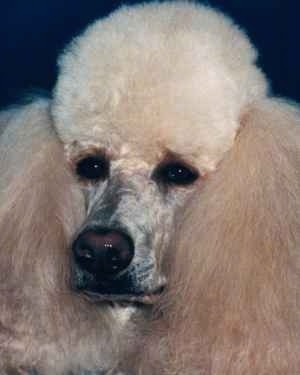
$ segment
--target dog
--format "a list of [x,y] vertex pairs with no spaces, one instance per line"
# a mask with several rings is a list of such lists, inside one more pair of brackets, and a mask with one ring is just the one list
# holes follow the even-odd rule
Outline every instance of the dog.
[[[22,107],[14,107],[1,113],[1,182],[1,260],[0,367],[3,374],[103,374],[120,370],[144,374],[222,374],[231,373],[292,374],[297,367],[298,323],[297,304],[299,228],[299,113],[296,107],[271,97],[265,76],[256,65],[257,54],[245,34],[224,15],[206,6],[185,2],[164,2],[122,7],[106,18],[95,22],[71,42],[59,59],[59,71],[57,83],[50,99],[38,99]],[[155,320],[155,305],[160,314]],[[137,355],[142,342],[145,348]]]

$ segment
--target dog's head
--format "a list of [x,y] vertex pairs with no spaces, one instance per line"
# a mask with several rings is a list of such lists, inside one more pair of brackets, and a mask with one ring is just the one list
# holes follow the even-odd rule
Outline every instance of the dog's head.
[[106,19],[96,22],[72,42],[60,59],[60,74],[54,95],[53,116],[58,133],[65,145],[66,155],[86,197],[86,218],[73,242],[74,266],[74,282],[76,287],[103,298],[150,302],[152,296],[161,291],[165,283],[161,265],[163,256],[173,234],[174,219],[192,191],[203,184],[205,175],[214,170],[226,151],[231,147],[238,129],[242,108],[266,94],[266,82],[261,72],[255,66],[256,53],[243,33],[224,16],[208,8],[189,3],[175,2],[122,8]]

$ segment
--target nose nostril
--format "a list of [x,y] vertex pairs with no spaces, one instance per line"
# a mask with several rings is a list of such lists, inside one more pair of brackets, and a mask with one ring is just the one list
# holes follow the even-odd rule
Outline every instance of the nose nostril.
[[132,259],[133,255],[130,251],[130,248],[125,246],[121,250],[118,248],[113,247],[110,243],[105,246],[106,250],[105,257],[105,261],[103,265],[105,267],[106,273],[110,273],[114,274],[119,272],[127,268],[130,263]]
[[91,273],[98,278],[102,276],[114,276],[127,268],[133,259],[134,253],[134,247],[133,242],[129,236],[121,232],[112,230],[98,230],[96,231],[88,231],[81,234],[74,243],[73,248],[75,260],[79,267]]
[[95,260],[96,258],[93,250],[82,241],[79,239],[77,239],[74,244],[73,247],[73,251],[75,260],[78,265],[83,269],[89,272],[93,273],[95,268],[96,263]]
[[77,250],[77,257],[81,259],[92,260],[94,259],[94,254],[92,250],[86,247],[79,247]]

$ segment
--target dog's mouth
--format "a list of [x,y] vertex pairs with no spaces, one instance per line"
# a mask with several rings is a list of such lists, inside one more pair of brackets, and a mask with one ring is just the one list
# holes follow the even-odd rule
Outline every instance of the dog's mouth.
[[117,277],[108,275],[96,276],[90,273],[83,271],[75,265],[73,272],[72,289],[93,303],[115,303],[130,304],[151,305],[156,304],[165,289],[167,281],[164,275],[153,272],[152,268],[146,269],[142,269],[145,272],[141,272],[141,268],[138,272],[131,270],[117,275]]
[[158,302],[166,286],[162,285],[156,289],[148,292],[142,293],[115,294],[108,294],[98,293],[94,291],[90,290],[82,290],[81,293],[87,298],[91,301],[95,303],[100,302],[107,302],[114,303],[114,302],[127,305],[128,304],[152,305]]

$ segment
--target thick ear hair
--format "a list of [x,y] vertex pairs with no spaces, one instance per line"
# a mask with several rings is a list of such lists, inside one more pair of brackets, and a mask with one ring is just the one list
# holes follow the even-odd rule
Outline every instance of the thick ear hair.
[[74,231],[80,219],[82,205],[81,194],[76,190],[74,182],[64,159],[63,146],[57,137],[52,127],[48,101],[39,100],[28,105],[5,112],[0,115],[0,120],[2,131],[0,142],[1,155],[0,164],[1,177],[0,182],[1,189],[0,214],[0,271],[1,285],[5,285],[7,290],[14,285],[18,288],[18,293],[22,293],[21,286],[36,283],[40,288],[54,286],[55,279],[62,288],[61,278],[65,276],[62,265],[69,269],[66,259],[66,242]]
[[[161,308],[166,320],[156,322],[159,328],[164,324],[162,343],[146,347],[148,352],[154,351],[167,342],[167,351],[160,372],[141,370],[141,374],[159,373],[164,374],[199,374],[230,375],[237,374],[292,375],[300,372],[300,198],[300,114],[297,108],[278,100],[266,100],[247,109],[241,119],[242,124],[234,146],[219,166],[216,172],[203,182],[202,190],[195,195],[178,226],[178,239],[170,253],[169,262],[169,290],[166,294]],[[152,341],[157,334],[154,327]],[[149,356],[147,366],[151,365]]]
[[0,114],[0,120],[2,127],[0,169],[1,173],[0,230],[0,283],[1,287],[0,300],[0,338],[2,343],[0,347],[0,373],[19,373],[16,369],[20,366],[40,366],[47,342],[55,341],[54,335],[57,335],[57,342],[68,333],[69,325],[57,319],[68,319],[61,313],[68,304],[70,267],[69,263],[68,246],[71,236],[81,219],[83,204],[81,194],[76,188],[64,159],[63,147],[52,128],[48,102],[39,101],[26,106]]

